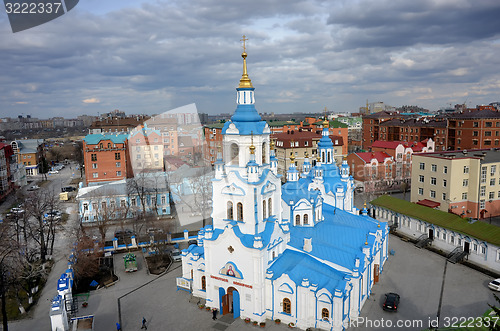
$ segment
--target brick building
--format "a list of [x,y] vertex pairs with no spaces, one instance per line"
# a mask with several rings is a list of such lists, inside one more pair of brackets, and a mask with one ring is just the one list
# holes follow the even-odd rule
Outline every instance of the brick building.
[[89,134],[84,139],[83,144],[85,171],[86,184],[110,182],[126,178],[133,177],[133,173],[130,161],[128,146],[128,134],[124,133],[118,134]]
[[347,156],[347,162],[349,166],[351,174],[356,181],[362,182],[363,187],[366,192],[373,192],[383,190],[388,188],[395,183],[396,170],[396,166],[394,158],[384,151],[379,151],[377,152],[360,152],[352,153]]
[[[322,136],[320,133],[305,131],[288,131],[290,132],[279,133],[272,135],[272,138],[275,142],[275,154],[278,161],[278,173],[286,176],[286,170],[288,170],[290,163],[290,153],[294,153],[297,169],[301,170],[307,154],[312,164],[315,164],[316,154],[317,156],[318,143]],[[343,138],[341,136],[329,135],[330,138],[334,146],[335,159],[337,164],[340,164],[342,159],[345,145]]]
[[150,118],[150,116],[144,115],[132,115],[134,116],[123,117],[119,116],[102,118],[93,122],[89,129],[89,134],[97,134],[116,133],[114,134],[122,133],[126,133],[139,126],[144,124],[144,122]]
[[494,106],[481,106],[475,109],[449,115],[448,122],[448,144],[450,150],[479,149],[483,148],[500,147],[500,114]]
[[213,124],[205,125],[203,129],[204,129],[204,135],[206,143],[205,146],[205,151],[204,156],[206,162],[213,165],[217,157],[218,147],[222,148],[222,129],[225,123],[215,123]]
[[11,145],[0,142],[0,201],[2,201],[11,193],[14,188],[15,184],[13,174],[11,170],[11,166],[15,167],[16,163],[16,159]]

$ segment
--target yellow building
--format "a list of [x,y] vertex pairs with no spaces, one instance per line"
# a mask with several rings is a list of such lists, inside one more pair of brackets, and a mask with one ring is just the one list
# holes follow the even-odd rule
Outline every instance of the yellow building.
[[500,150],[482,150],[459,151],[417,154],[413,154],[411,201],[444,211],[448,211],[461,216],[477,219],[500,215]]

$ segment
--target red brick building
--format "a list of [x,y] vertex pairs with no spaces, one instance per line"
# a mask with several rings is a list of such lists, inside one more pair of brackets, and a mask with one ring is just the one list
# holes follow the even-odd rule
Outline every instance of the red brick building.
[[86,184],[108,182],[133,177],[133,173],[130,161],[128,149],[128,134],[90,134],[85,137],[83,145],[84,154],[85,172]]
[[500,147],[500,114],[494,106],[481,106],[476,109],[464,111],[459,113],[451,114],[448,119],[448,132],[447,137],[450,150],[480,149],[485,148]]
[[11,145],[3,143],[0,143],[0,201],[2,201],[11,193],[14,188],[13,174],[11,172],[11,167],[12,163],[15,163],[15,158],[13,149]]
[[350,172],[354,179],[363,183],[365,191],[372,192],[388,188],[394,181],[396,167],[394,158],[385,152],[359,152],[357,153],[352,153],[347,156],[347,162],[350,168]]

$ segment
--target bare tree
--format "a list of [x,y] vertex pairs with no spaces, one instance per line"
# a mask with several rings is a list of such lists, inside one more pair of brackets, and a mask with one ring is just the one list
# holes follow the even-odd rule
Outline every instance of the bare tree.
[[17,256],[18,249],[17,244],[13,239],[9,231],[9,227],[2,223],[0,226],[0,300],[1,312],[3,317],[2,322],[3,326],[3,330],[8,330],[8,319],[6,305],[7,298],[6,294],[17,279],[17,266],[14,262]]
[[101,246],[94,241],[90,236],[84,233],[81,229],[77,229],[75,234],[76,238],[76,245],[75,256],[76,262],[74,266],[75,279],[80,279],[94,276],[99,270],[99,259],[102,255],[100,250]]

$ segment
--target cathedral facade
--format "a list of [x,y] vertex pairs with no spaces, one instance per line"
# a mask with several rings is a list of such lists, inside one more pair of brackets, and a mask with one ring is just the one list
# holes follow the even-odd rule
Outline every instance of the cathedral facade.
[[318,145],[317,155],[314,160],[306,159],[301,173],[296,169],[293,154],[285,185],[278,174],[269,127],[261,118],[255,107],[255,90],[247,73],[246,52],[243,52],[243,74],[237,89],[237,109],[223,129],[223,146],[214,165],[212,224],[199,230],[198,245],[192,245],[182,252],[182,281],[188,284],[194,296],[205,299],[207,307],[218,308],[221,314],[233,314],[234,318],[245,318],[259,322],[278,319],[304,329],[312,327],[328,330],[342,330],[357,316],[370,294],[371,287],[378,279],[388,255],[388,224],[368,217],[366,207],[361,212],[353,206],[353,182],[346,159],[339,167],[335,162],[333,144],[328,135],[328,122],[324,123],[323,136]]

